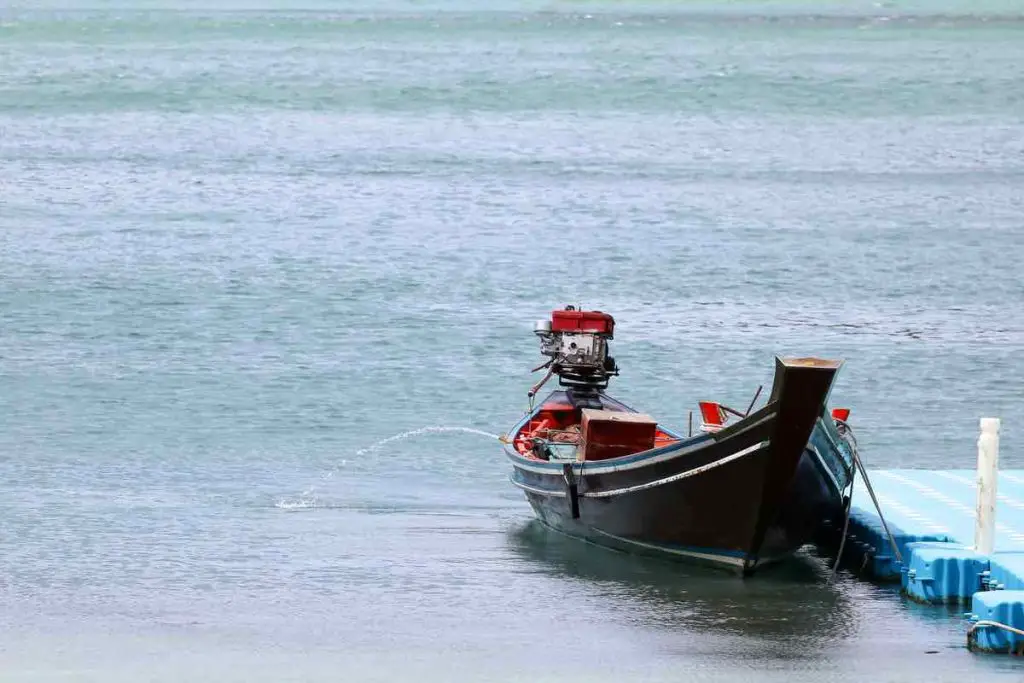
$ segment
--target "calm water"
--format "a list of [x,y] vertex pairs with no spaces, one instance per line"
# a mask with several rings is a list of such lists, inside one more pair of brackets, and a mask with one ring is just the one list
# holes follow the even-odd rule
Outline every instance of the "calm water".
[[978,416],[1003,416],[1003,461],[1024,468],[1024,276],[1024,16],[1014,2],[676,3],[379,3],[149,2],[0,2],[0,680],[600,681],[643,680],[808,681],[1020,679],[1021,663],[966,654],[958,611],[913,608],[891,592],[844,578],[829,587],[814,557],[750,581],[625,558],[537,530],[492,437],[520,417],[538,357],[531,321],[569,302],[605,309],[619,318],[617,396],[679,426],[698,399],[716,397],[741,406],[771,374],[773,355],[810,353],[847,359],[834,399],[849,407],[871,466],[972,466]]

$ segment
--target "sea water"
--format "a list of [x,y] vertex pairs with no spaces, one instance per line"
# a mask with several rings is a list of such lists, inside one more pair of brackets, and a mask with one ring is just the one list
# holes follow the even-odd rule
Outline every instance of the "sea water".
[[606,310],[617,317],[613,395],[679,429],[706,398],[741,407],[771,378],[775,354],[845,358],[831,403],[849,407],[865,461],[872,467],[972,467],[979,416],[1003,417],[1002,463],[1024,467],[1024,364],[1024,13],[1015,2],[522,2],[47,0],[0,4],[0,681],[270,681],[975,680],[1024,672],[1013,660],[968,655],[959,613],[908,605],[894,592],[842,576],[828,585],[826,563],[812,555],[751,580],[630,558],[555,536],[537,527],[495,439],[521,416],[540,360],[532,322],[569,303]]

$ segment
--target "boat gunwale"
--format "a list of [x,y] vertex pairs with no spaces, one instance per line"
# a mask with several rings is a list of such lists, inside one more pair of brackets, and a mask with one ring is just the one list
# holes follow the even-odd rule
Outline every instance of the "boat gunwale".
[[[519,453],[506,442],[503,446],[506,455],[517,469],[543,474],[562,476],[564,465],[571,464],[575,473],[582,476],[584,472],[588,475],[606,474],[640,468],[692,453],[722,442],[759,426],[776,417],[775,403],[771,402],[744,418],[716,432],[697,435],[681,439],[674,443],[640,452],[599,461],[547,461],[525,457]],[[510,432],[517,435],[528,421],[541,410],[543,405],[527,414]],[[637,412],[611,397],[606,397],[633,412]],[[672,431],[659,425],[663,432],[674,435]]]

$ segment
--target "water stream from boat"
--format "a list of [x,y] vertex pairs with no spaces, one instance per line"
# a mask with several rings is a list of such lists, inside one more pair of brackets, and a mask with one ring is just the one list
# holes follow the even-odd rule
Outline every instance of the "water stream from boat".
[[[406,431],[384,438],[365,448],[360,449],[354,453],[353,457],[362,458],[368,455],[379,452],[387,446],[395,442],[417,437],[439,434],[461,433],[476,435],[500,441],[500,435],[469,427],[455,427],[434,425]],[[317,484],[313,484],[307,488],[298,496],[294,498],[281,498],[275,502],[275,507],[287,511],[299,511],[318,507]],[[348,460],[342,459],[337,466],[324,472],[320,478],[321,482],[331,479],[343,468]]]

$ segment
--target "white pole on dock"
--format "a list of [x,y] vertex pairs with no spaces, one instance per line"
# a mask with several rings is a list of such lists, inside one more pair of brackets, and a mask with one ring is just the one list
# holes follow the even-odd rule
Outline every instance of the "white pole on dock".
[[1000,418],[981,418],[980,423],[981,432],[978,441],[977,480],[977,501],[975,539],[975,551],[984,554],[993,553],[997,494],[997,482]]

